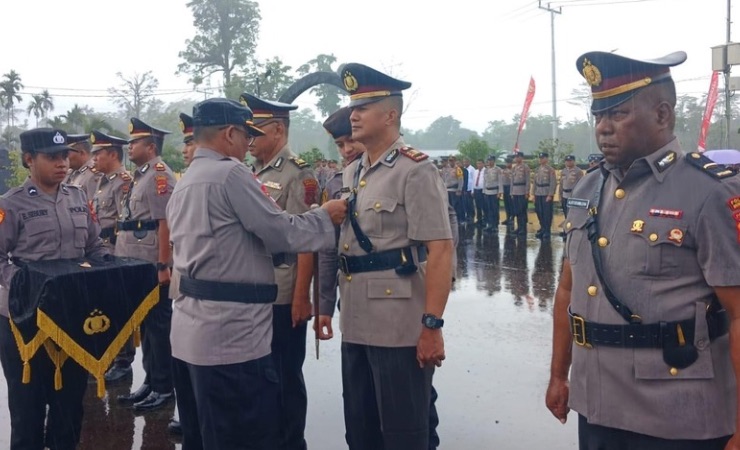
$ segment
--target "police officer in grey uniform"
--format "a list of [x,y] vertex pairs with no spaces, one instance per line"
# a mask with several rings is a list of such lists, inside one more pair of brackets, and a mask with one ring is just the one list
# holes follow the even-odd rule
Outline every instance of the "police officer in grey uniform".
[[580,168],[575,166],[575,156],[571,154],[565,157],[565,167],[562,168],[560,174],[560,182],[558,186],[559,191],[559,195],[564,216],[567,216],[568,211],[567,204],[567,199],[571,197],[573,189],[577,183],[583,176],[583,172]]
[[427,450],[429,443],[429,407],[434,366],[440,366],[445,356],[441,328],[443,324],[442,316],[451,284],[452,234],[450,228],[445,186],[437,170],[426,155],[405,145],[400,135],[400,116],[403,109],[402,92],[410,83],[392,78],[362,64],[350,63],[340,68],[340,75],[350,96],[352,138],[365,144],[366,152],[345,169],[343,184],[352,190],[344,195],[349,201],[348,219],[342,224],[339,243],[341,275],[339,281],[341,299],[342,369],[346,438],[350,449]]
[[540,227],[535,236],[544,241],[549,241],[551,237],[551,232],[553,212],[553,198],[555,194],[557,185],[557,179],[555,170],[548,163],[549,155],[546,151],[539,154],[539,165],[535,173],[531,191],[535,204],[535,209],[538,219]]
[[578,412],[580,449],[720,450],[740,448],[737,432],[737,381],[740,347],[737,335],[728,337],[728,328],[736,330],[740,322],[740,179],[735,171],[713,163],[698,153],[684,154],[674,134],[676,94],[670,68],[685,61],[685,52],[676,52],[656,60],[637,60],[606,52],[591,52],[580,56],[575,64],[591,87],[596,139],[605,157],[600,166],[583,177],[569,200],[565,260],[555,300],[553,357],[546,404],[554,415],[564,423],[571,408]]
[[[281,435],[283,440],[279,449],[288,450],[301,450],[307,448],[304,436],[307,408],[307,394],[302,369],[305,358],[307,326],[307,320],[311,317],[312,309],[309,294],[311,280],[313,276],[313,254],[285,254],[276,256],[274,260],[278,292],[273,315],[273,345],[272,349],[281,383],[280,397],[281,401]],[[265,136],[257,137],[250,146],[250,153],[255,159],[254,167],[255,173],[278,205],[291,215],[305,213],[311,205],[319,202],[319,185],[311,167],[292,152],[288,144],[289,124],[289,113],[298,106],[264,100],[246,93],[241,95],[240,101],[253,110],[255,124],[265,132]]]
[[603,154],[589,154],[588,157],[588,167],[587,171],[590,171],[596,167],[598,167],[599,163],[603,158]]
[[502,170],[495,165],[495,156],[489,156],[487,160],[487,166],[484,173],[484,192],[486,208],[485,215],[487,219],[487,225],[484,231],[493,231],[498,229],[500,214],[499,200],[503,195],[503,181]]
[[529,190],[531,169],[523,161],[523,156],[519,151],[513,155],[514,164],[511,170],[511,186],[510,190],[513,218],[516,218],[517,226],[514,230],[512,222],[512,230],[510,234],[514,234],[522,236],[526,236],[527,232],[528,212],[528,194]]
[[335,247],[334,225],[343,219],[346,207],[343,201],[334,201],[301,216],[289,215],[272,200],[257,179],[242,162],[251,140],[262,132],[252,123],[252,111],[236,102],[224,99],[210,99],[196,105],[193,111],[194,135],[198,145],[192,163],[178,184],[167,208],[167,219],[171,223],[175,270],[181,273],[180,294],[175,300],[172,330],[172,343],[178,406],[184,434],[183,449],[279,449],[278,414],[278,378],[271,354],[273,302],[278,294],[271,253],[294,251],[314,251]]
[[88,373],[72,359],[67,359],[61,368],[63,383],[62,390],[54,390],[54,365],[43,349],[39,349],[29,363],[32,371],[29,383],[23,383],[23,363],[10,327],[8,296],[19,262],[87,257],[101,258],[108,253],[98,236],[99,227],[90,211],[85,193],[79,187],[62,183],[67,176],[69,148],[65,131],[48,128],[41,128],[20,133],[23,166],[30,169],[30,177],[20,186],[10,190],[0,198],[0,252],[5,260],[0,266],[0,360],[7,384],[8,404],[10,415],[10,450],[40,449],[47,448],[69,450],[75,449],[79,443],[83,412],[82,400],[87,386]]
[[441,174],[447,190],[448,201],[451,206],[457,213],[462,196],[462,173],[456,165],[456,158],[452,155],[442,169]]
[[151,310],[141,326],[143,363],[146,374],[144,382],[135,392],[117,397],[119,402],[132,404],[137,411],[155,410],[165,405],[172,398],[171,353],[169,336],[172,308],[168,291],[170,280],[171,255],[169,233],[165,210],[175,184],[175,178],[171,170],[161,159],[163,140],[168,131],[155,128],[136,118],[132,118],[129,127],[130,138],[128,152],[129,158],[137,167],[132,176],[133,180],[124,199],[121,216],[117,224],[118,234],[116,245],[116,255],[146,260],[156,264],[160,288],[160,300]]
[[86,134],[73,134],[67,136],[70,148],[69,161],[70,168],[65,183],[79,186],[88,195],[88,200],[92,200],[96,188],[101,175],[95,167],[93,159],[91,155],[91,143],[89,139],[90,135]]
[[511,179],[513,156],[508,154],[505,158],[505,164],[502,171],[503,196],[505,213],[505,220],[500,223],[507,225],[507,232],[513,227],[512,201],[511,196]]

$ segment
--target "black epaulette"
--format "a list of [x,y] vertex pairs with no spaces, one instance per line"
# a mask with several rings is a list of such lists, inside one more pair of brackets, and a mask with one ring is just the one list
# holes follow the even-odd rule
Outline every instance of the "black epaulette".
[[403,147],[398,150],[401,154],[417,162],[423,161],[429,157],[429,155],[414,149],[408,146]]
[[724,165],[716,163],[704,155],[698,152],[693,152],[686,155],[686,161],[692,166],[699,169],[703,172],[717,179],[721,179],[737,175],[738,170]]
[[309,167],[309,165],[307,162],[300,158],[295,157],[291,157],[290,160],[292,162],[299,168],[302,169]]

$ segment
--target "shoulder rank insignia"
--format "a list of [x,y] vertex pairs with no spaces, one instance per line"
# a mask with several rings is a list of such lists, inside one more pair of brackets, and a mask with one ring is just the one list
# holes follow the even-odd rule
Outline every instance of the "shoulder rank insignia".
[[38,196],[38,189],[34,186],[29,186],[28,189],[28,195],[31,196]]
[[387,163],[392,163],[397,159],[400,154],[399,150],[397,149],[393,149],[386,157],[384,160]]
[[303,169],[309,167],[309,164],[300,158],[293,157],[289,159],[292,162],[301,169]]
[[415,161],[415,162],[419,162],[424,160],[428,158],[428,155],[424,153],[414,149],[411,147],[404,146],[399,150],[401,154]]
[[128,182],[130,182],[132,179],[130,175],[126,172],[122,172],[120,175],[122,180]]
[[158,171],[165,171],[166,169],[165,163],[159,162],[155,164],[155,170]]
[[686,160],[690,165],[699,169],[717,179],[722,179],[736,175],[738,171],[722,164],[718,164],[702,154],[697,152],[693,152],[686,155]]

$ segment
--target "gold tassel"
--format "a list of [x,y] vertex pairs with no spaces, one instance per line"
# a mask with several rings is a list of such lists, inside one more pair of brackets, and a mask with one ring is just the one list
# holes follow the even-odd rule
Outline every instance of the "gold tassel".
[[23,365],[22,382],[23,384],[27,384],[30,383],[31,370],[30,363],[30,362],[26,360],[27,361],[23,361]]
[[134,347],[138,347],[137,348],[141,346],[141,336],[140,327],[136,327],[133,334],[133,341]]
[[62,389],[62,379],[61,368],[58,364],[55,369],[54,378],[54,387],[56,391],[58,391]]
[[106,389],[105,388],[105,384],[104,377],[98,377],[97,380],[97,396],[102,399],[104,397]]

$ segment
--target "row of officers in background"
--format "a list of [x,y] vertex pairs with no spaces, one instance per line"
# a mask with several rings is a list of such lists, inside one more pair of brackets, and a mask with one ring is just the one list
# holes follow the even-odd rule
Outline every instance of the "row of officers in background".
[[[440,170],[447,190],[449,203],[455,208],[460,226],[471,224],[483,227],[485,231],[497,231],[500,219],[500,200],[503,200],[505,218],[499,224],[506,225],[508,234],[526,236],[528,217],[528,201],[533,201],[540,229],[536,232],[536,237],[544,241],[550,241],[553,216],[553,202],[556,197],[560,199],[563,214],[567,215],[568,208],[567,204],[575,186],[585,173],[575,165],[575,155],[566,155],[564,167],[558,173],[549,163],[549,154],[545,152],[539,153],[539,164],[534,173],[524,161],[523,155],[519,152],[506,156],[504,166],[496,166],[496,157],[489,156],[486,161],[478,160],[475,167],[470,164],[470,160],[466,158],[459,161],[453,156],[442,163]],[[588,159],[589,165],[588,170],[597,166],[602,154],[591,154]]]

